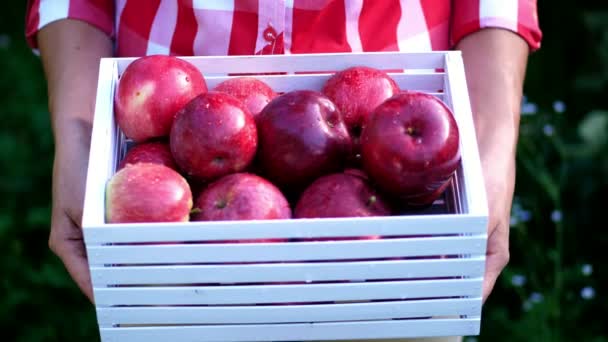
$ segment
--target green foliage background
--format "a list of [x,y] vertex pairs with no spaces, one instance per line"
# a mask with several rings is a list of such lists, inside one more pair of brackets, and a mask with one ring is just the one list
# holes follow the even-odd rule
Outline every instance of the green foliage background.
[[[605,319],[608,314],[607,286],[608,276],[606,249],[608,236],[605,212],[608,188],[608,3],[604,0],[589,1],[539,0],[539,14],[544,35],[543,48],[531,57],[526,81],[518,159],[518,176],[511,234],[512,259],[484,309],[481,337],[467,337],[467,341],[608,341]],[[42,341],[97,341],[98,337],[93,309],[75,287],[59,261],[47,248],[50,213],[50,195],[53,149],[43,76],[38,58],[31,53],[23,39],[24,3],[17,1],[4,6],[0,14],[0,191],[0,327],[3,341],[27,342]]]

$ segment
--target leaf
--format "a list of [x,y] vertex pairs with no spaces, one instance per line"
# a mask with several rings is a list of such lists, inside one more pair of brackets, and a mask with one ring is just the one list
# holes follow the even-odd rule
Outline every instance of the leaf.
[[583,17],[585,24],[590,30],[595,31],[599,31],[608,32],[608,27],[606,24],[608,21],[608,11],[588,11],[583,13]]
[[608,111],[595,110],[589,113],[582,122],[578,125],[578,134],[587,145],[593,149],[596,149],[604,145],[608,142]]
[[51,211],[50,205],[42,207],[35,207],[30,209],[27,215],[26,220],[27,226],[36,229],[47,229],[50,223]]

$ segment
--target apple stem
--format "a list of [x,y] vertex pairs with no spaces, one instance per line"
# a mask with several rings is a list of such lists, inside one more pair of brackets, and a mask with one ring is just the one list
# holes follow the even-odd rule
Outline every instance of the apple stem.
[[226,207],[228,203],[229,202],[225,199],[222,199],[215,202],[215,207],[218,209],[222,209]]

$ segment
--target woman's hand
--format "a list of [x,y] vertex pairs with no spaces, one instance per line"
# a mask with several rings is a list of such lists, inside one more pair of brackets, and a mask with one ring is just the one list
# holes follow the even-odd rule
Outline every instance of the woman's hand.
[[51,227],[49,245],[52,251],[59,256],[71,276],[86,296],[93,302],[91,282],[81,226],[85,183],[96,90],[100,58],[112,56],[112,44],[110,38],[101,31],[81,21],[67,19],[54,22],[44,27],[38,34],[38,44],[47,82],[50,114],[55,141],[55,155],[53,171],[53,190]]
[[81,135],[83,140],[75,139],[74,145],[57,148],[53,168],[53,178],[51,230],[49,240],[49,247],[63,262],[70,275],[85,295],[93,302],[93,296],[89,270],[81,226],[82,212],[88,156],[88,141],[87,137],[90,133],[90,125],[84,121],[79,125],[75,123],[71,133]]
[[488,298],[499,275],[509,261],[509,240],[510,216],[515,180],[515,155],[518,136],[522,90],[529,49],[526,42],[516,34],[503,29],[485,29],[469,35],[460,42],[456,48],[462,51],[470,96],[488,203],[489,214],[486,265],[483,288],[483,302]]

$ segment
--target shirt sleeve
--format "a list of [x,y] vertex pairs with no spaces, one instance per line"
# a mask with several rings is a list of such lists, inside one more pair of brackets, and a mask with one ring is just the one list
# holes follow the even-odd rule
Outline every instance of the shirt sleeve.
[[484,28],[502,28],[513,32],[517,34],[526,41],[531,50],[534,51],[540,48],[542,33],[539,26],[536,0],[453,0],[453,15],[451,23],[451,42],[453,46],[466,36]]
[[48,24],[61,19],[71,19],[80,20],[96,27],[110,36],[114,38],[114,0],[28,0],[26,9],[25,28],[25,33],[28,44],[32,49],[37,49],[37,33]]

